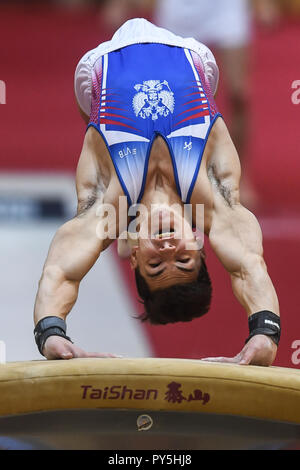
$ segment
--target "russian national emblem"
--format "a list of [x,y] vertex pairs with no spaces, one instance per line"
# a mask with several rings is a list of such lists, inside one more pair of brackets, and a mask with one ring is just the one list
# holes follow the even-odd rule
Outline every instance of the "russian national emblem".
[[153,80],[143,81],[143,84],[136,84],[134,87],[137,92],[133,99],[133,108],[136,116],[139,116],[144,119],[152,117],[152,120],[157,120],[159,116],[167,116],[174,111],[175,100],[174,99],[174,94],[171,90],[167,81]]

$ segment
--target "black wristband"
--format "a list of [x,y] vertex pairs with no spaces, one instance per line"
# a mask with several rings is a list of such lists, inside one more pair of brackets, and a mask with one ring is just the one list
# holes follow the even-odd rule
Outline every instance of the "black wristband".
[[67,327],[65,321],[59,317],[53,316],[48,316],[40,320],[35,327],[34,332],[35,340],[39,351],[43,356],[43,348],[46,341],[50,336],[60,336],[66,339],[71,342],[72,342],[70,338],[66,335],[66,331]]
[[277,346],[279,343],[281,333],[280,318],[279,316],[270,311],[261,311],[256,313],[252,315],[248,318],[249,332],[249,336],[246,340],[246,344],[253,336],[260,334],[266,335],[270,337]]

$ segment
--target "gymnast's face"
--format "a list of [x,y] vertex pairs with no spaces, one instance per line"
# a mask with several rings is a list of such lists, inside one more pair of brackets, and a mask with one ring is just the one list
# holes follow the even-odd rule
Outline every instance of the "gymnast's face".
[[146,281],[150,290],[155,290],[159,288],[166,288],[176,284],[189,283],[197,279],[203,255],[203,251],[199,249],[199,245],[189,224],[185,222],[181,216],[168,210],[160,211],[157,226],[148,231],[147,233],[143,232],[132,249],[131,262],[133,269],[139,268],[140,273]]

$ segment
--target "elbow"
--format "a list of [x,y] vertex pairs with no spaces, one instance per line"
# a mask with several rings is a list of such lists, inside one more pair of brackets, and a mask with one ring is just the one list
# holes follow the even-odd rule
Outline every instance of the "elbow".
[[53,284],[54,283],[60,283],[65,281],[66,277],[64,272],[60,266],[56,265],[47,265],[47,263],[44,267],[40,281],[40,284],[44,284],[45,282]]
[[237,273],[240,278],[245,279],[249,276],[252,276],[254,272],[256,278],[262,276],[263,279],[266,275],[267,269],[263,256],[259,254],[249,254],[242,259],[242,264],[241,262],[239,273]]
[[39,282],[39,290],[43,292],[45,295],[49,294],[50,296],[54,292],[60,292],[63,286],[72,286],[76,288],[79,283],[77,280],[72,279],[64,272],[60,266],[54,265],[44,266],[43,272],[41,278]]
[[266,265],[262,254],[258,253],[253,253],[255,254],[251,254],[248,256],[248,260],[246,257],[246,266],[252,269],[254,268],[264,270],[266,269]]
[[42,276],[39,282],[39,287],[37,297],[38,302],[49,305],[54,305],[59,304],[59,311],[63,305],[62,311],[67,312],[76,301],[78,293],[79,282],[68,279],[60,267],[52,265],[44,268]]

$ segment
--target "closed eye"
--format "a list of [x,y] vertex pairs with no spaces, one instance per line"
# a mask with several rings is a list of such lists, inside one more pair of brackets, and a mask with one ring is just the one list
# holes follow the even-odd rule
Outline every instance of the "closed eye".
[[158,267],[161,263],[162,262],[158,262],[156,263],[149,263],[149,266],[153,268]]

